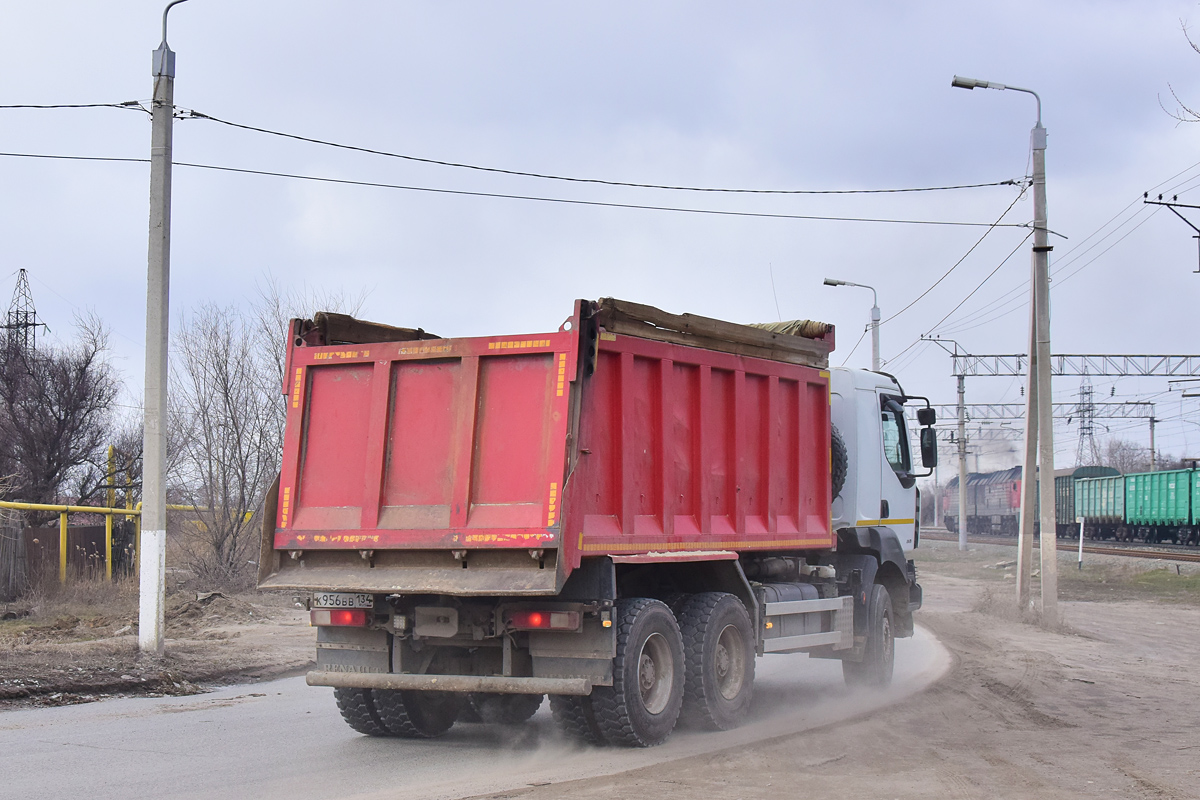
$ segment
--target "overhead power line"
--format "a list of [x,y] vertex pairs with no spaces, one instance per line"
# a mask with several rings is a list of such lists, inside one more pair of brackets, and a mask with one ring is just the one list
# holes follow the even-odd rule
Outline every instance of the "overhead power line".
[[[1157,209],[1146,214],[1143,205],[1132,215],[1124,219],[1095,242],[1084,248],[1090,242],[1111,226],[1142,200],[1140,194],[1104,223],[1064,253],[1052,268],[1051,275],[1058,285],[1069,279],[1093,263],[1126,238],[1157,213]],[[1028,305],[1028,280],[1024,280],[1021,284],[1017,285],[975,310],[952,322],[939,332],[945,334],[961,333],[996,321]],[[1116,240],[1064,276],[1060,277],[1063,271],[1138,218],[1142,219]],[[1149,191],[1156,191],[1200,167],[1200,162],[1195,162],[1162,181]],[[1193,175],[1166,188],[1163,192],[1172,192],[1200,178]]]
[[[1008,224],[956,221],[811,215],[726,210],[611,202],[438,188],[365,181],[185,162],[174,162],[174,166],[345,185],[462,196],[518,200],[586,206],[753,218],[804,220],[969,227],[1007,227],[1026,228],[1027,224],[1012,223]],[[20,153],[0,153],[0,157],[4,157],[135,163],[149,163],[149,159],[139,158],[99,157]]]
[[12,104],[0,105],[0,109],[76,109],[99,108],[111,108],[140,110],[145,111],[139,101],[126,101],[119,103],[99,103],[77,104]]
[[907,305],[891,316],[879,323],[881,325],[892,321],[910,309],[918,302],[926,296],[960,266],[996,227],[1030,227],[1026,224],[1006,224],[1001,221],[1023,196],[1019,194],[997,219],[994,223],[986,225],[987,229],[983,234],[968,250],[964,255],[930,286]]
[[541,179],[612,186],[693,192],[792,195],[827,195],[909,193],[943,191],[1027,184],[1026,177],[986,183],[910,188],[819,190],[721,188],[642,183],[566,176],[485,166],[416,156],[360,146],[346,144],[229,121],[194,110],[181,111],[181,118],[201,119],[240,129],[324,146],[427,164],[500,174]]
[[[417,156],[331,141],[229,121],[191,109],[176,108],[176,116],[181,119],[201,119],[240,129],[329,147],[434,165],[492,173],[559,181],[625,187],[694,192],[785,195],[834,195],[916,193],[1009,186],[1027,186],[1027,177],[982,183],[938,186],[873,189],[843,189],[821,190],[787,189],[756,189],[688,186],[631,182],[566,176],[485,166]],[[121,103],[67,104],[22,104],[0,105],[0,109],[74,109],[107,107],[146,110],[139,101],[125,101]]]

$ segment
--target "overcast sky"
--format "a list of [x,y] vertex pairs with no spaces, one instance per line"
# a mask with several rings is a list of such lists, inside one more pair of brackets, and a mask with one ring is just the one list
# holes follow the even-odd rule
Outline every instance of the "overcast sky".
[[[1141,205],[1142,191],[1166,192],[1200,205],[1200,126],[1176,123],[1171,91],[1200,107],[1200,60],[1181,28],[1200,14],[1195,2],[915,3],[436,3],[191,0],[171,10],[169,43],[177,53],[176,105],[233,122],[424,158],[572,177],[696,187],[828,190],[915,188],[1006,181],[1027,175],[1035,104],[1025,93],[951,89],[955,73],[1030,88],[1042,96],[1047,152],[1049,226],[1053,231],[1053,347],[1055,353],[1194,353],[1198,254],[1191,230],[1170,212]],[[988,228],[725,216],[415,192],[176,167],[173,179],[172,322],[202,303],[246,304],[270,276],[287,286],[365,294],[362,317],[458,336],[541,331],[558,327],[575,298],[617,297],[741,322],[813,317],[838,325],[837,365],[869,366],[869,337],[853,350],[869,317],[869,291],[822,286],[826,275],[876,286],[885,321],[918,298],[974,246]],[[28,269],[40,317],[67,340],[74,312],[93,307],[112,327],[115,358],[137,399],[142,382],[149,166],[0,157],[0,302],[7,302],[18,268]],[[175,125],[175,160],[185,162],[412,186],[628,204],[796,215],[990,223],[1029,223],[1033,199],[1012,186],[883,195],[756,196],[611,187],[495,174],[349,152],[190,119]],[[0,0],[0,105],[147,101],[151,95],[150,53],[159,43],[162,0],[38,3]],[[909,392],[954,402],[949,357],[917,337],[940,332],[974,353],[1018,353],[1027,349],[1029,248],[1025,228],[996,228],[934,289],[881,329],[883,359]],[[143,158],[149,153],[150,121],[140,110],[0,110],[0,152]],[[1161,379],[1094,379],[1098,400],[1155,400],[1160,448],[1175,455],[1200,455],[1197,405]],[[1021,379],[968,379],[968,401],[1021,402]],[[1076,423],[1056,430],[1059,467],[1074,464],[1078,430]],[[1115,422],[1110,432],[1147,444],[1146,422]],[[1058,378],[1056,398],[1074,400],[1079,379]]]

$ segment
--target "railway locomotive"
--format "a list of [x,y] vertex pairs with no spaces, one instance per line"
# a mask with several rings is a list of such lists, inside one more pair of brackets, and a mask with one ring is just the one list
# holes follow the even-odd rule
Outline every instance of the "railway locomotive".
[[[1055,505],[1056,537],[1073,538],[1079,534],[1078,518],[1083,518],[1085,538],[1148,543],[1170,542],[1193,545],[1200,543],[1200,469],[1171,470],[1123,475],[1112,467],[1088,467],[1058,469],[1055,474]],[[1019,529],[1022,468],[1018,467],[987,473],[972,473],[967,476],[966,531],[972,534],[1016,535]],[[959,509],[958,478],[949,481],[943,497],[945,528],[958,533],[961,517]]]

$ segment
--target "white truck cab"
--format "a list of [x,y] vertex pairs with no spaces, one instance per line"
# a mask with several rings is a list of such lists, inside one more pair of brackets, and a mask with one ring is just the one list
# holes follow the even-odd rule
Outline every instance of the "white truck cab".
[[849,465],[843,487],[832,502],[833,529],[858,528],[886,528],[894,532],[905,552],[915,547],[919,502],[908,425],[904,411],[905,395],[895,379],[886,374],[861,370],[840,368],[831,370],[831,403],[832,421],[845,446]]
[[[887,588],[897,636],[912,634],[912,612],[921,607],[922,599],[910,553],[919,543],[920,497],[915,480],[931,473],[936,461],[935,414],[927,399],[907,395],[894,377],[885,373],[837,367],[830,370],[831,418],[833,429],[831,455],[833,475],[832,527],[837,533],[836,555],[830,560],[840,574],[856,574],[863,585],[879,584]],[[912,442],[904,406],[912,401],[924,402],[917,410],[920,462],[926,471],[918,472],[914,464]],[[867,604],[868,594],[855,591],[856,603]],[[868,619],[871,615],[864,606],[855,619]]]

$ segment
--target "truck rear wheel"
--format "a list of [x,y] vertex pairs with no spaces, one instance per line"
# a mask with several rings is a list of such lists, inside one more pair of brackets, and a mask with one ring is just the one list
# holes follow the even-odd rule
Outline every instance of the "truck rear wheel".
[[343,719],[356,732],[371,736],[387,736],[391,735],[381,718],[375,706],[372,690],[339,687],[334,690],[335,701]]
[[372,692],[377,715],[391,735],[407,738],[432,738],[442,735],[451,728],[459,715],[466,700],[462,694],[446,692],[376,690]]
[[679,619],[685,654],[685,683],[682,719],[716,730],[728,730],[739,725],[748,712],[752,698],[755,663],[753,636],[748,613],[740,600],[732,594],[714,592],[694,595],[683,605]]
[[480,722],[492,724],[521,724],[531,719],[543,703],[544,695],[481,693],[473,693],[468,696],[467,707],[472,709]]
[[892,608],[889,591],[882,585],[876,584],[872,587],[867,608],[867,638],[862,661],[858,662],[842,660],[843,675],[846,685],[853,687],[868,687],[883,688],[891,684],[894,665],[894,631],[892,623]]
[[591,701],[598,727],[607,741],[614,744],[645,747],[660,744],[668,738],[678,719],[683,699],[685,677],[683,644],[678,623],[669,608],[660,601],[644,598],[619,600],[615,610],[617,629],[617,652],[613,664],[613,686],[594,688]]
[[555,723],[569,737],[584,743],[602,746],[606,741],[597,721],[592,705],[591,697],[550,695],[550,706]]

